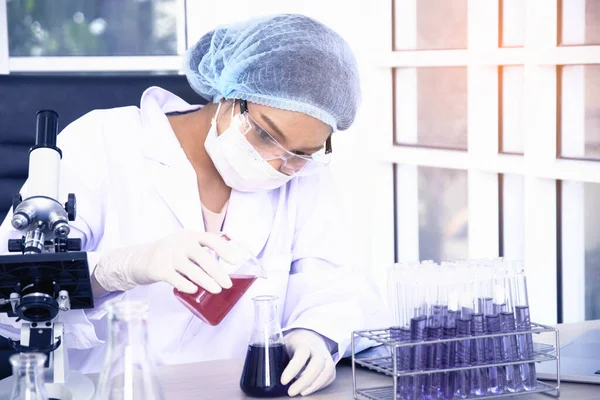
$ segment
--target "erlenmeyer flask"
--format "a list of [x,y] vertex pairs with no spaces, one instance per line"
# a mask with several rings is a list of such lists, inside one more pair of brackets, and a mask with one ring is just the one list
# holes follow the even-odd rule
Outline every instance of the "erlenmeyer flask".
[[94,400],[164,400],[164,396],[148,354],[147,325],[148,304],[141,301],[125,301],[113,300],[107,304],[109,327],[108,347],[106,352],[104,366],[101,373]]
[[261,263],[252,254],[237,243],[233,241],[226,235],[221,233],[221,237],[226,240],[230,241],[237,251],[245,260],[241,265],[233,266],[215,256],[219,261],[229,272],[232,283],[232,287],[228,289],[223,289],[221,293],[215,294],[209,292],[200,287],[196,293],[190,294],[181,292],[176,289],[173,290],[175,295],[181,303],[197,317],[209,324],[213,326],[218,325],[257,279],[265,277],[265,273]]
[[277,397],[287,395],[288,386],[281,385],[281,375],[290,360],[283,338],[276,307],[277,296],[258,296],[253,299],[255,307],[255,316],[254,325],[240,382],[240,387],[245,394],[252,397]]
[[44,366],[47,356],[40,353],[21,353],[12,355],[9,359],[12,366],[14,379],[14,384],[10,400],[48,400],[45,387],[44,378]]

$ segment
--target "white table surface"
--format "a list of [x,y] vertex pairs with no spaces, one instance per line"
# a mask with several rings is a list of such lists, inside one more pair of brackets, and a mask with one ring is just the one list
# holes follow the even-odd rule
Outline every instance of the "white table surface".
[[[239,378],[242,370],[243,360],[224,360],[182,365],[164,366],[156,369],[168,400],[184,400],[217,399],[235,400],[248,398],[239,390]],[[353,399],[352,378],[351,366],[339,365],[337,371],[337,379],[331,386],[309,397],[315,400]],[[565,383],[561,383],[561,399],[573,400],[600,400],[600,385]],[[592,329],[600,329],[600,320],[571,324],[558,325],[562,344],[566,344],[578,336]],[[391,378],[358,368],[357,373],[359,387],[366,387],[383,386],[389,384]],[[542,394],[528,394],[515,397],[522,400],[545,399],[551,398]]]

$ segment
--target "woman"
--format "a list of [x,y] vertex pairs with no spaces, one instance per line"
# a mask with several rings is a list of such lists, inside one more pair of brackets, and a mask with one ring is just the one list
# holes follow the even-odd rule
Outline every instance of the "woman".
[[[197,94],[212,102],[203,107],[191,105],[161,88],[152,87],[143,94],[140,106],[93,111],[72,123],[58,136],[63,155],[61,166],[61,196],[76,192],[79,216],[72,226],[72,236],[81,237],[92,272],[96,309],[65,312],[66,339],[72,367],[86,373],[99,371],[103,363],[106,335],[103,302],[116,297],[148,300],[150,347],[160,365],[244,356],[253,320],[252,295],[271,294],[278,296],[286,344],[293,358],[282,377],[284,385],[296,378],[288,395],[307,395],[333,382],[336,362],[347,351],[352,330],[360,328],[371,313],[364,298],[369,289],[357,290],[357,280],[343,266],[346,251],[328,164],[332,132],[349,128],[354,119],[360,95],[357,64],[344,39],[322,24],[301,15],[277,15],[223,27],[208,33],[186,54],[186,76]],[[205,325],[181,305],[172,293],[173,287],[192,294],[200,287],[215,294],[232,286],[229,276],[210,255],[209,248],[231,263],[238,261],[234,250],[215,233],[222,230],[259,257],[267,270],[268,279],[259,279],[218,327]],[[0,335],[16,337],[18,322],[1,315]],[[18,234],[11,228],[9,214],[0,231],[0,247]]]

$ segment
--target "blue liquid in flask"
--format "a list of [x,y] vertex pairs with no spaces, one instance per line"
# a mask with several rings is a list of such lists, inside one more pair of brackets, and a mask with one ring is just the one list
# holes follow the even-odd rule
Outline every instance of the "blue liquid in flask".
[[286,396],[289,385],[281,385],[281,376],[284,370],[287,366],[290,360],[284,344],[276,344],[271,346],[257,345],[249,345],[240,384],[242,391],[248,396],[261,398]]

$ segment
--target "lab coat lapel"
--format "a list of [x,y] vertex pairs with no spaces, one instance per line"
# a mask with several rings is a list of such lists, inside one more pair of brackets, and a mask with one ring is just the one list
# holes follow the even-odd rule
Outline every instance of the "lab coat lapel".
[[246,193],[232,190],[230,200],[224,225],[223,231],[250,251],[254,255],[258,257],[263,250],[270,234],[274,220],[274,209],[272,200],[273,192],[266,192]]
[[155,170],[156,188],[159,194],[171,211],[181,224],[183,228],[200,232],[204,232],[204,224],[197,183],[196,175],[190,165],[189,169],[182,166],[181,167],[160,165],[154,165]]
[[168,95],[163,91],[153,91],[149,89],[142,99],[142,116],[144,127],[144,154],[149,160],[150,176],[154,181],[158,193],[184,228],[197,231],[204,231],[204,226],[197,182],[197,177],[195,172],[172,129],[168,120],[161,106],[167,107],[169,100],[162,98]]

